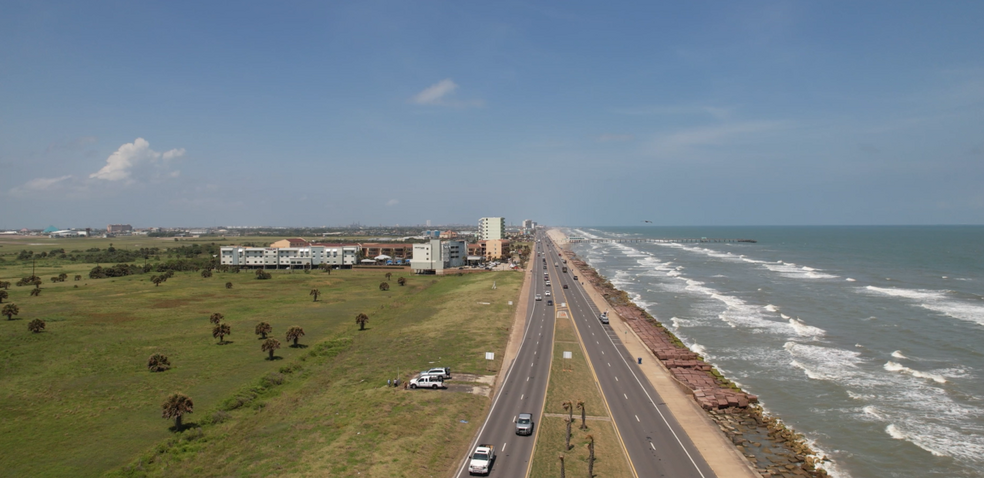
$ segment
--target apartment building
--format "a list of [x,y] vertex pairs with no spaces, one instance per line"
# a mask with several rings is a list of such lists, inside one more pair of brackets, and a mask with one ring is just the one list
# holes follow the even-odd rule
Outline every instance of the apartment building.
[[478,227],[478,240],[499,240],[504,238],[506,229],[504,217],[485,217],[480,219]]
[[308,247],[248,247],[226,246],[220,248],[220,264],[246,268],[291,268],[318,267],[323,264],[327,264],[333,267],[350,267],[356,264],[358,260],[359,250],[358,246],[349,246],[329,247],[313,245]]
[[412,254],[410,261],[411,270],[417,274],[443,274],[446,269],[461,267],[466,264],[468,252],[468,245],[463,241],[443,241],[432,239],[426,243],[413,245]]

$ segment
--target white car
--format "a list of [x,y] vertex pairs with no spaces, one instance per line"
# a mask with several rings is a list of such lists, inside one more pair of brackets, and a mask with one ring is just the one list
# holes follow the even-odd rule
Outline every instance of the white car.
[[430,388],[435,389],[442,388],[446,388],[446,386],[440,377],[432,376],[425,376],[411,379],[409,386],[410,389],[422,388]]
[[538,301],[542,301],[542,296],[540,294],[536,294],[535,296],[535,300]]
[[419,374],[420,377],[427,376],[433,376],[442,378],[444,380],[451,380],[451,375],[450,368],[444,367],[440,367],[438,368],[434,368],[424,371]]
[[546,290],[545,292],[545,296],[549,297],[551,296],[551,292],[550,290]]

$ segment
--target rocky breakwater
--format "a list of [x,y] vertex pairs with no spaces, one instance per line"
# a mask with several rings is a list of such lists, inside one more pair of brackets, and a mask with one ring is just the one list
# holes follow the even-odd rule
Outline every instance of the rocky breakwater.
[[735,384],[723,376],[701,357],[687,348],[677,337],[647,312],[633,303],[626,293],[618,289],[570,251],[564,251],[570,262],[579,272],[583,281],[589,282],[598,290],[617,313],[680,384],[690,390],[693,398],[763,477],[826,477],[828,473],[822,467],[824,459],[807,445],[803,436],[786,427],[780,420],[766,415],[758,404],[758,397],[743,391]]

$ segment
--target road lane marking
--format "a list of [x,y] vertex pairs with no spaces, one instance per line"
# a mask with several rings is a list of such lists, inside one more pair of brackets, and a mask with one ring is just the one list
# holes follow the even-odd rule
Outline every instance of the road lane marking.
[[505,441],[502,447],[502,452],[506,452],[505,451],[507,444]]
[[627,394],[623,393],[624,398],[627,400]]
[[635,415],[635,419],[636,417],[637,422],[641,422],[641,421],[638,416],[639,415]]
[[525,394],[522,394],[521,396],[521,400],[523,400],[525,396]]
[[616,375],[615,377],[616,381],[619,381],[618,377]]
[[649,443],[651,447],[654,451],[656,450],[655,447],[651,441]]

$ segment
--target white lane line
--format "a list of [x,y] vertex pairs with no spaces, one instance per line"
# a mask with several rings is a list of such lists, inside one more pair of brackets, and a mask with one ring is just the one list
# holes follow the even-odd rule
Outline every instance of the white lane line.
[[504,452],[506,448],[507,444],[505,441],[502,447],[502,451]]
[[635,415],[635,417],[637,420],[637,422],[641,422],[641,421],[637,415]]
[[531,361],[531,368],[534,364],[533,361],[532,363]]
[[525,394],[522,394],[521,396],[521,400],[523,400],[525,396]]
[[655,447],[651,441],[650,444],[651,448],[655,451],[656,450]]
[[529,377],[528,376],[527,381],[529,381],[531,377]]
[[627,394],[623,393],[624,398],[627,400]]
[[611,367],[610,361],[608,364],[609,367]]
[[617,376],[615,377],[616,381],[619,381]]

